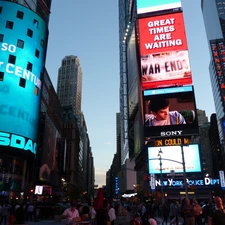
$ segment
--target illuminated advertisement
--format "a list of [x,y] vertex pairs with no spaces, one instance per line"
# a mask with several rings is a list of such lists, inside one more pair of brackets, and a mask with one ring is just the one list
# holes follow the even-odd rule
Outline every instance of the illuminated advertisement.
[[[160,149],[162,152],[161,156],[162,166],[162,173],[170,173],[172,169],[173,171],[174,169],[174,173],[182,173],[183,171],[182,157],[181,146],[166,146],[162,147],[148,147],[149,170],[149,173],[154,174],[159,174],[161,173],[160,168],[159,151]],[[188,146],[183,146],[183,149],[185,161],[185,166],[186,172],[201,172],[200,158],[199,153],[199,148],[197,144],[192,144]]]
[[194,134],[198,134],[198,128],[196,107],[193,86],[185,86],[179,87],[146,90],[143,92],[143,96],[144,118],[145,116],[144,127],[145,137],[152,137],[185,136]]
[[192,84],[192,78],[190,64],[188,50],[184,50],[182,51],[174,51],[145,55],[141,56],[141,65],[142,87],[143,89],[164,87],[173,85],[180,86],[184,84]]
[[221,39],[217,39],[219,40],[214,40],[210,41],[211,48],[213,59],[213,60],[215,71],[217,75],[217,80],[220,88],[220,92],[223,99],[223,104],[225,107],[225,80],[223,76],[223,75],[225,71],[225,45],[223,40]]
[[[220,181],[219,179],[215,179],[206,177],[203,179],[187,179],[187,184],[190,186],[194,185],[197,186],[211,186],[218,187],[220,183]],[[163,180],[162,185],[160,180],[155,180],[155,185],[158,187],[163,185],[165,187],[183,187],[183,184],[184,180],[178,179],[174,179],[170,178],[166,180]]]
[[35,187],[35,191],[34,194],[38,195],[42,195],[43,191],[43,186],[36,185]]
[[28,150],[35,154],[36,154],[36,143],[37,138],[39,114],[41,91],[42,84],[41,81],[41,74],[43,73],[46,51],[48,32],[46,25],[42,19],[31,10],[18,4],[6,1],[0,1],[0,85],[0,122],[0,145],[7,146],[28,151]]
[[141,56],[157,53],[173,51],[180,51],[188,49],[184,24],[184,21],[182,12],[177,13],[163,15],[139,19],[139,25],[140,47],[140,52]]
[[58,140],[60,139],[60,135],[48,115],[46,115],[45,125],[44,132],[43,145],[42,150],[43,148],[42,159],[42,164],[40,168],[40,170],[39,177],[41,181],[47,181],[52,183],[53,184],[57,185],[59,181],[58,170],[59,172],[58,161]]
[[141,14],[158,11],[172,9],[181,7],[181,1],[179,0],[148,0],[150,1],[142,0],[137,0],[137,14]]

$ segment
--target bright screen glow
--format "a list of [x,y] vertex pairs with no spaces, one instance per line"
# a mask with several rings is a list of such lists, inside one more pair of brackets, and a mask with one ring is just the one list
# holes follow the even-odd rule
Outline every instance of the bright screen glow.
[[181,1],[179,0],[148,0],[150,1],[142,0],[137,0],[137,13],[140,14],[152,12],[158,11],[171,9],[181,7]]
[[156,137],[169,136],[176,135],[174,136],[191,135],[194,133],[198,133],[197,117],[193,87],[191,86],[186,86],[180,87],[157,89],[147,90],[143,92],[143,102],[145,121],[144,125],[145,129],[145,137]]
[[139,25],[140,47],[140,52],[141,56],[156,53],[173,51],[186,50],[188,49],[187,45],[186,34],[184,25],[184,21],[182,12],[177,13],[163,15],[139,19]]
[[36,185],[35,188],[35,193],[33,194],[42,195],[43,191],[43,186],[40,186]]
[[174,86],[175,84],[178,86],[183,85],[192,84],[192,78],[189,57],[187,49],[182,51],[175,51],[160,53],[152,54],[141,56],[141,65],[142,85],[143,89],[156,88],[164,87],[169,86]]
[[[157,174],[161,173],[160,170],[160,162],[158,154],[160,149],[161,149],[163,153],[161,154],[162,160],[162,173],[170,173],[172,169],[176,173],[182,173],[183,171],[182,159],[181,146],[165,146],[163,147],[150,147],[148,148],[149,168],[149,173],[153,174]],[[197,144],[187,146],[183,146],[184,156],[185,160],[186,172],[201,172],[200,158],[199,155],[199,148]],[[174,162],[169,160],[174,160],[179,162],[181,163]]]

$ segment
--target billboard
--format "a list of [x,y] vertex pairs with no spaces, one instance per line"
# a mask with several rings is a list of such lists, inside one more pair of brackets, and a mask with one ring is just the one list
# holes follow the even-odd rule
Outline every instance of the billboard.
[[59,154],[58,156],[59,150],[59,144],[58,144],[61,137],[58,131],[48,115],[46,115],[45,125],[44,130],[44,135],[42,147],[43,152],[42,153],[42,157],[41,164],[39,172],[39,179],[42,181],[46,181],[53,184],[58,185],[59,183],[59,177],[58,173],[59,169],[58,160]]
[[141,56],[156,53],[175,51],[187,50],[188,49],[184,24],[184,21],[182,12],[178,12],[180,13],[175,13],[157,16],[145,18],[138,19],[139,26],[140,48],[140,52]]
[[[161,154],[162,168],[162,173],[170,173],[172,169],[176,173],[182,173],[183,171],[182,157],[181,146],[164,146],[162,147],[148,147],[149,172],[149,173],[154,174],[159,174],[161,173],[160,168],[160,162],[158,154],[160,149],[163,153]],[[199,152],[199,146],[196,144],[192,144],[187,146],[183,146],[183,149],[185,161],[185,166],[186,172],[201,172],[201,168]]]
[[142,88],[145,89],[152,88],[156,88],[170,86],[175,86],[173,85],[179,86],[188,84],[192,84],[192,76],[191,71],[188,50],[183,50],[181,51],[171,51],[167,52],[157,53],[146,55],[141,56],[141,72]]
[[198,128],[196,107],[193,86],[185,86],[181,87],[165,88],[147,90],[143,91],[144,129],[145,137],[160,137],[181,136],[185,136],[189,135],[198,134]]
[[181,1],[179,0],[148,0],[150,1],[142,0],[137,0],[137,14],[141,14],[158,11],[172,9],[181,7]]
[[37,14],[25,7],[8,1],[0,1],[0,79],[0,136],[0,145],[32,152],[32,153],[36,154],[36,145],[38,128],[42,81],[41,83],[41,75],[43,72],[46,54],[48,31],[46,24]]

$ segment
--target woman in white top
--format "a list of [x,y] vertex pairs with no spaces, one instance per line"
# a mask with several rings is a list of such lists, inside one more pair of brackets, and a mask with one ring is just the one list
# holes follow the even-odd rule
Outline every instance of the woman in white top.
[[114,221],[116,220],[115,208],[114,210],[113,205],[110,205],[110,209],[109,209],[108,213],[111,223],[111,225],[114,225]]

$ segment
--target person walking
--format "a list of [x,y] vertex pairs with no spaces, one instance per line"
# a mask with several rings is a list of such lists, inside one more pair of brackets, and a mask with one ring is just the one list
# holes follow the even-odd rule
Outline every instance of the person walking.
[[202,207],[199,205],[197,200],[195,199],[193,202],[193,208],[195,220],[195,224],[198,225],[202,225]]
[[162,209],[162,214],[163,218],[162,225],[163,225],[165,221],[166,225],[167,223],[170,211],[169,205],[167,201],[163,204]]
[[114,223],[116,219],[116,215],[115,210],[112,204],[111,203],[110,208],[108,212],[109,217],[111,224],[112,225],[114,225]]
[[185,225],[195,225],[195,219],[194,214],[193,207],[190,203],[190,201],[187,197],[185,200],[185,204],[183,208],[183,212],[185,219]]
[[222,199],[220,197],[216,197],[215,200],[215,206],[211,211],[209,216],[208,217],[208,225],[225,225],[225,208],[224,210]]

